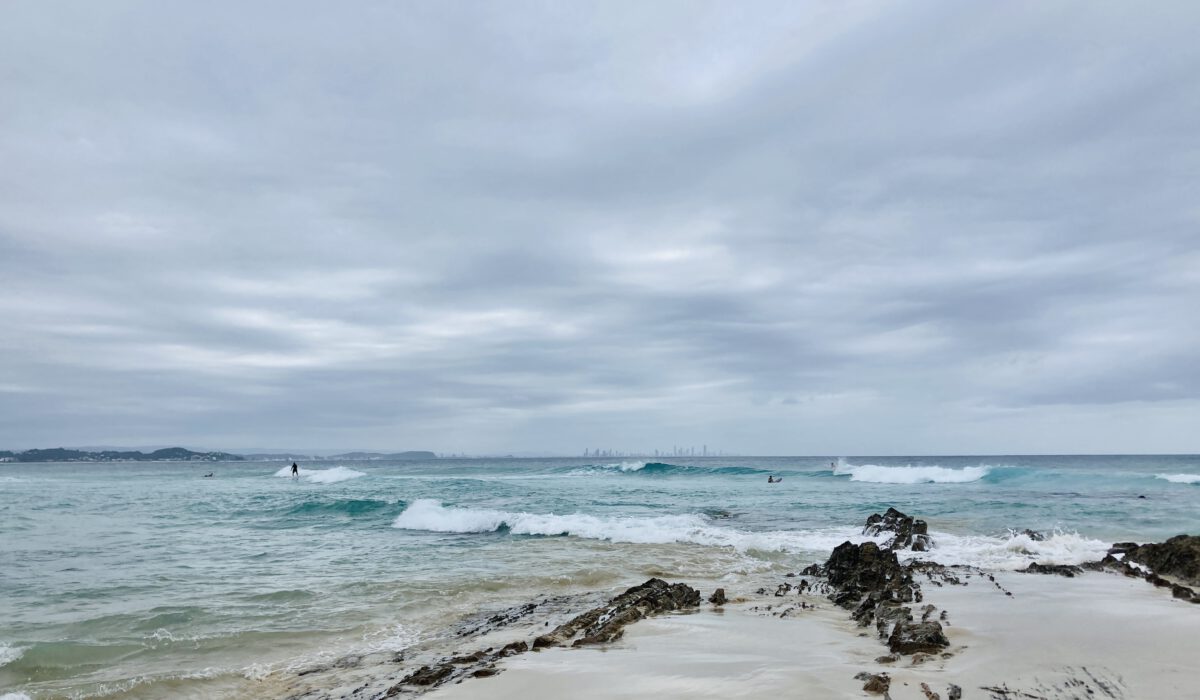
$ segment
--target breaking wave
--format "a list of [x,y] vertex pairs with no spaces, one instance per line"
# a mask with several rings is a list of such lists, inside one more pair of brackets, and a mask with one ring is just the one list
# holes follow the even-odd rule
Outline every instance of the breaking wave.
[[[449,533],[508,533],[520,535],[565,536],[638,544],[660,544],[683,543],[734,548],[739,551],[819,553],[822,558],[843,542],[883,541],[890,533],[872,537],[861,534],[861,529],[847,527],[818,530],[779,531],[748,531],[719,526],[708,516],[700,514],[649,516],[597,516],[580,513],[557,515],[444,506],[439,500],[421,499],[414,502],[394,520],[393,526],[398,529]],[[933,532],[933,548],[927,552],[900,551],[901,558],[931,559],[947,565],[960,564],[1000,570],[1015,570],[1036,562],[1044,564],[1077,564],[1102,559],[1110,544],[1071,532],[1056,532],[1038,541],[1023,533],[1000,536],[972,536]]]
[[[330,484],[361,477],[367,475],[363,472],[341,466],[327,469],[318,469],[312,470],[303,468],[299,469],[299,475],[301,479],[310,483],[321,484]],[[277,471],[273,476],[286,478],[291,476],[291,467],[287,466]]]
[[1200,474],[1180,473],[1174,474],[1156,474],[1155,478],[1164,480],[1172,483],[1189,484],[1200,484]]
[[451,507],[433,499],[421,499],[414,502],[394,520],[393,526],[399,529],[451,533],[480,533],[503,532],[520,535],[565,536],[640,544],[687,543],[714,546],[728,546],[739,550],[782,551],[827,551],[854,535],[852,530],[826,531],[777,531],[751,532],[713,525],[709,517],[701,514],[689,514],[650,516],[597,516],[580,513],[561,515]]
[[1078,564],[1101,560],[1109,550],[1108,542],[1088,538],[1074,532],[1056,532],[1039,541],[1023,533],[1015,533],[1005,537],[951,535],[943,533],[933,535],[935,546],[932,552],[919,554],[921,559],[930,559],[946,565],[964,564],[987,569],[1012,570],[1023,568],[1034,562],[1042,564]]
[[986,466],[976,466],[957,468],[949,468],[938,466],[886,466],[870,464],[854,465],[839,460],[833,474],[839,476],[849,476],[851,481],[887,484],[956,483],[968,483],[981,480],[990,473],[991,469]]
[[23,655],[24,649],[8,645],[4,643],[0,643],[0,668],[18,659]]

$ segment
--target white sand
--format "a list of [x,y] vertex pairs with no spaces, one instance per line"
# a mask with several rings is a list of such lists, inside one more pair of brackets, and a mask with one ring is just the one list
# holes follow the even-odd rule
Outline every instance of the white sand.
[[945,700],[949,683],[962,687],[964,699],[1007,697],[982,688],[1008,688],[1009,698],[1154,700],[1200,698],[1200,606],[1173,599],[1144,581],[1094,572],[1074,578],[1006,573],[996,579],[1014,595],[1008,598],[985,579],[971,577],[969,586],[938,588],[925,584],[926,600],[949,612],[947,632],[955,656],[911,666],[908,657],[892,667],[873,661],[888,652],[884,646],[848,620],[846,612],[816,597],[822,609],[783,620],[749,610],[752,605],[778,604],[781,599],[765,598],[715,611],[706,604],[699,613],[658,617],[630,626],[623,641],[606,648],[556,649],[522,655],[504,663],[505,672],[493,678],[471,680],[428,694],[429,700],[580,698],[868,698],[854,675],[863,670],[892,674],[892,700],[927,700],[919,684],[925,683]]

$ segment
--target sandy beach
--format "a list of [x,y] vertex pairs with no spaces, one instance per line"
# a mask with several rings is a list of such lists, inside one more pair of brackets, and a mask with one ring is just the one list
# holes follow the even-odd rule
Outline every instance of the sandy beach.
[[933,657],[916,666],[908,656],[890,664],[876,662],[888,649],[847,618],[846,612],[818,596],[802,597],[817,608],[780,618],[770,614],[800,601],[762,596],[716,608],[706,602],[697,612],[656,617],[631,625],[622,641],[604,648],[552,649],[508,659],[498,677],[465,681],[427,695],[431,700],[572,698],[857,698],[869,696],[855,675],[863,671],[890,674],[892,700],[927,700],[935,695],[949,699],[952,684],[961,688],[962,698],[1040,698],[1063,700],[1078,698],[1200,698],[1200,671],[1195,662],[1200,633],[1200,606],[1173,599],[1169,593],[1140,580],[1106,572],[1091,572],[1071,578],[1005,572],[995,579],[1010,595],[977,574],[965,586],[925,587],[927,601],[948,613],[949,658]]

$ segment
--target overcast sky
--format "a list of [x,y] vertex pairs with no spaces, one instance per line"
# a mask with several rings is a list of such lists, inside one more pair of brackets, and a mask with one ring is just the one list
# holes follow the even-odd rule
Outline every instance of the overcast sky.
[[0,7],[0,449],[98,444],[564,453],[693,445],[753,454],[886,454],[1200,451],[1200,5],[1194,2],[824,3],[117,2],[10,1]]

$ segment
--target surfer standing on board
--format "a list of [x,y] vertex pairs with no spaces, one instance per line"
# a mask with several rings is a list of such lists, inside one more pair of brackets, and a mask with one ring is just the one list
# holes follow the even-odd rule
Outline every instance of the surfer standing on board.
[[298,479],[299,475],[299,469],[297,464],[294,461],[291,467],[291,472],[292,478]]

